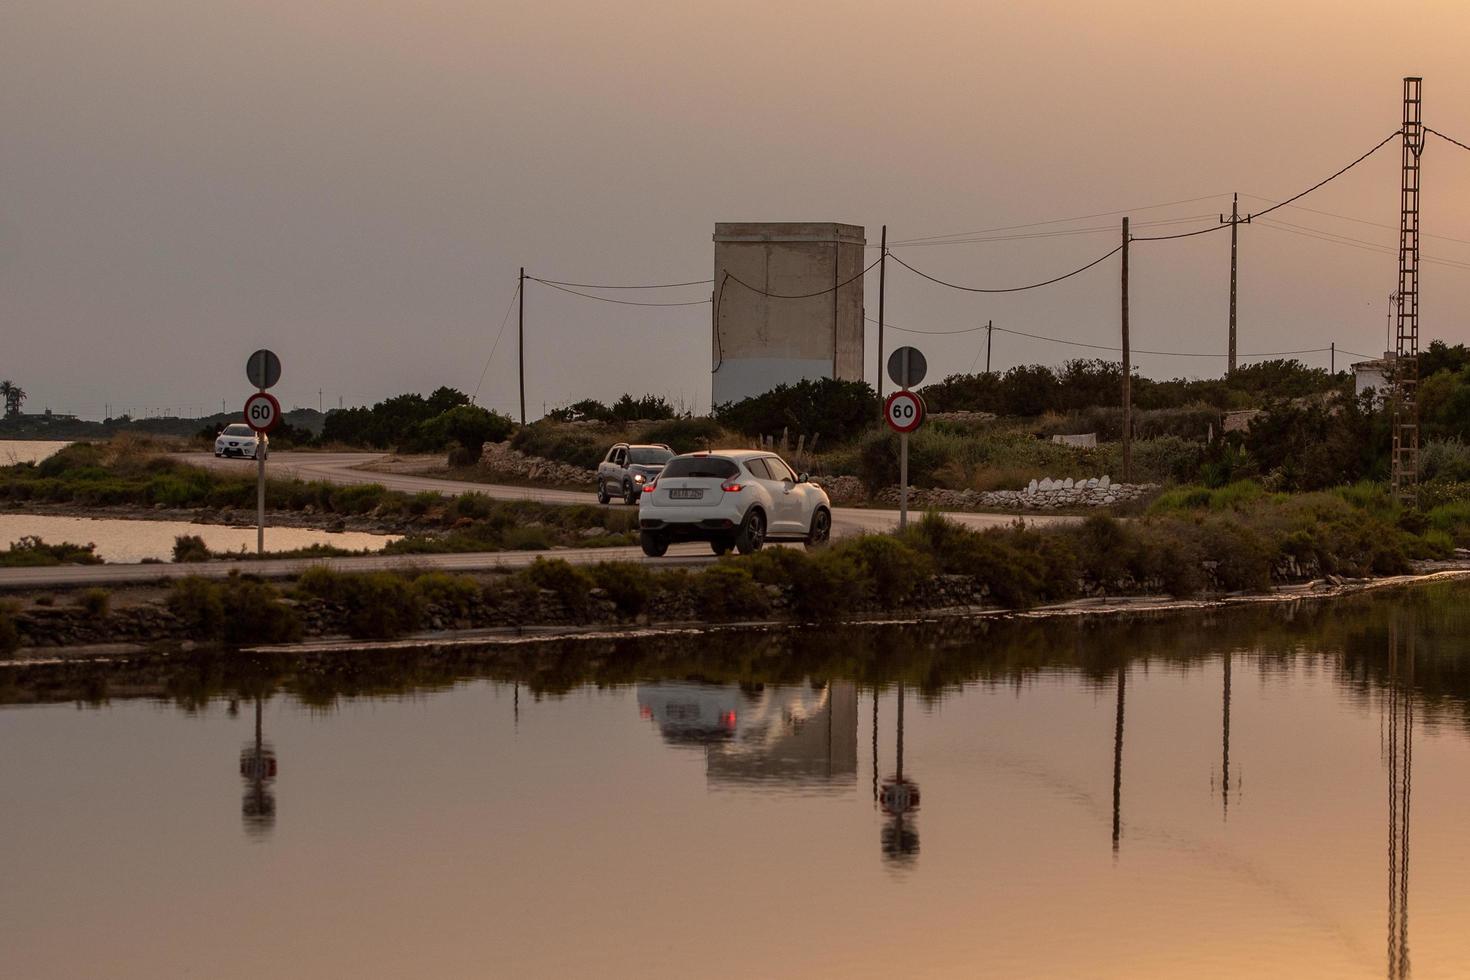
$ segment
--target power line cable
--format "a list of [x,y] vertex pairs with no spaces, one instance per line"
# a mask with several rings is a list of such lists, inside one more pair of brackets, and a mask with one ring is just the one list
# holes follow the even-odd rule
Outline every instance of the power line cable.
[[[1397,226],[1299,205],[1290,205],[1291,209],[1396,232],[1400,229]],[[1470,239],[1463,239],[1420,231],[1421,236],[1461,244],[1470,245]],[[1241,192],[1242,195],[1269,203],[1276,203],[1273,199],[1246,192]]]
[[1470,150],[1470,146],[1443,133],[1426,126],[1424,131],[1434,134],[1463,149]]
[[1038,288],[1056,283],[1075,276],[1092,268],[1121,251],[1123,246],[1119,245],[1085,265],[1059,276],[1044,281],[1016,287],[996,288],[987,288],[966,286],[946,281],[930,275],[916,268],[897,256],[891,256],[893,260],[921,277],[937,284],[972,293],[995,294],[1019,292]]
[[710,299],[680,302],[651,302],[619,300],[586,293],[547,281],[527,276],[528,280],[547,285],[554,289],[584,298],[592,300],[620,305],[643,307],[684,307],[710,304]]
[[[1089,234],[1108,233],[1117,234],[1118,228],[1114,225],[1010,235],[1002,235],[933,242],[919,242],[907,245],[889,244],[890,251],[896,247],[915,248],[936,245],[953,245],[978,244],[1074,236]],[[1197,221],[1212,215],[1199,214],[1176,218],[1137,223],[1132,227],[1156,227]]]
[[713,279],[683,282],[639,285],[613,284],[592,284],[573,282],[549,280],[535,277],[527,277],[547,285],[588,289],[631,289],[635,290],[673,288],[687,286],[713,284]]
[[[1366,241],[1322,230],[1275,219],[1261,221],[1262,225],[1269,228],[1317,240],[1356,248],[1381,254],[1396,255],[1398,250],[1394,247]],[[1470,270],[1470,262],[1436,256],[1420,255],[1423,262],[1452,268]]]
[[508,304],[496,339],[493,344],[471,398],[471,404],[475,401],[487,373],[495,352],[507,326],[510,314],[514,308],[521,289],[521,283],[518,279],[517,285]]
[[788,299],[808,299],[832,293],[860,279],[869,271],[876,267],[882,260],[881,256],[856,274],[844,281],[814,292],[799,294],[783,294],[770,292],[748,284],[732,273],[726,272],[721,283],[722,289],[725,281],[732,281],[760,295],[771,298]]
[[[1094,344],[1069,340],[996,326],[994,331],[1065,345],[1112,352],[1121,352],[1122,347]],[[943,331],[904,327],[885,321],[887,327],[905,332],[939,336],[968,334],[987,329],[986,325]],[[1222,351],[1172,351],[1146,350],[1130,347],[1131,352],[1161,356],[1196,357],[1224,357],[1229,355]],[[1330,352],[1330,348],[1320,348],[1239,354],[1244,357],[1272,357],[1299,354]],[[877,323],[872,317],[866,317],[867,321]]]
[[946,239],[958,238],[1058,224],[1137,212],[1200,202],[1224,196],[1223,194],[1213,194],[1198,197],[1135,208],[1100,212],[1076,216],[1008,226],[1001,226],[973,231],[949,234],[917,237],[889,243],[890,248]]
[[[1245,220],[1249,221],[1263,216],[1288,205],[1320,188],[1331,181],[1344,174],[1365,160],[1395,138],[1401,136],[1403,130],[1397,130],[1391,133],[1369,150],[1341,169],[1297,194],[1259,212],[1247,216]],[[1221,230],[1233,226],[1231,222],[1217,224],[1190,232],[1159,236],[1141,236],[1132,238],[1133,241],[1160,241],[1191,237]]]

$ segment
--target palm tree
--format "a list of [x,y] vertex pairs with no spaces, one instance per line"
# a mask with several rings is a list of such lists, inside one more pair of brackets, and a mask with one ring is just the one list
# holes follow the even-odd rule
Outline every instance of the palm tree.
[[0,381],[0,397],[4,400],[6,417],[17,417],[20,413],[21,405],[28,395],[24,390],[10,381]]

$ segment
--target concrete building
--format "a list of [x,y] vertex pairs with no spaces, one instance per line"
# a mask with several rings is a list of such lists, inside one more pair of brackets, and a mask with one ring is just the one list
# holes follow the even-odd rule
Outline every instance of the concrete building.
[[1355,395],[1360,396],[1371,388],[1375,393],[1375,400],[1380,404],[1390,396],[1392,365],[1396,355],[1392,352],[1385,352],[1383,358],[1354,363],[1351,365],[1355,380]]
[[761,394],[780,384],[820,378],[862,380],[864,365],[864,306],[865,228],[844,223],[716,223],[714,237],[714,296],[712,350],[712,402],[717,405]]

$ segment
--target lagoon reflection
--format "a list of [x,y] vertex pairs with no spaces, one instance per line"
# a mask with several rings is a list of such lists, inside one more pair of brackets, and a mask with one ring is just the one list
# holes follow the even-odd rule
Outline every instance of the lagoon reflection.
[[[0,670],[0,808],[11,836],[0,916],[14,975],[176,976],[208,961],[210,975],[685,976],[696,963],[717,974],[1164,977],[1383,976],[1402,976],[1428,977],[1469,975],[1466,811],[1470,813],[1470,643],[1464,589],[1445,589],[1324,606],[1154,621],[909,626],[291,657],[223,658],[203,653],[169,661]],[[289,793],[291,819],[275,821],[277,791]],[[221,810],[237,799],[246,834]]]

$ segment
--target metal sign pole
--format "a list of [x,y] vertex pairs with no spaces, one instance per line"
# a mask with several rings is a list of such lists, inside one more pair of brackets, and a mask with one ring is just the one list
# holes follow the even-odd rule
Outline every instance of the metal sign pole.
[[[265,433],[256,432],[257,484],[257,556],[263,556],[264,548],[265,477]],[[262,350],[258,356],[258,373],[263,383],[266,379],[266,353]]]
[[[909,437],[907,432],[901,432],[900,437],[900,515],[899,528],[901,532],[907,528],[908,509],[908,445]],[[903,355],[902,374],[904,378],[903,390],[909,390],[908,379],[910,375],[910,363],[908,350],[906,346]]]

